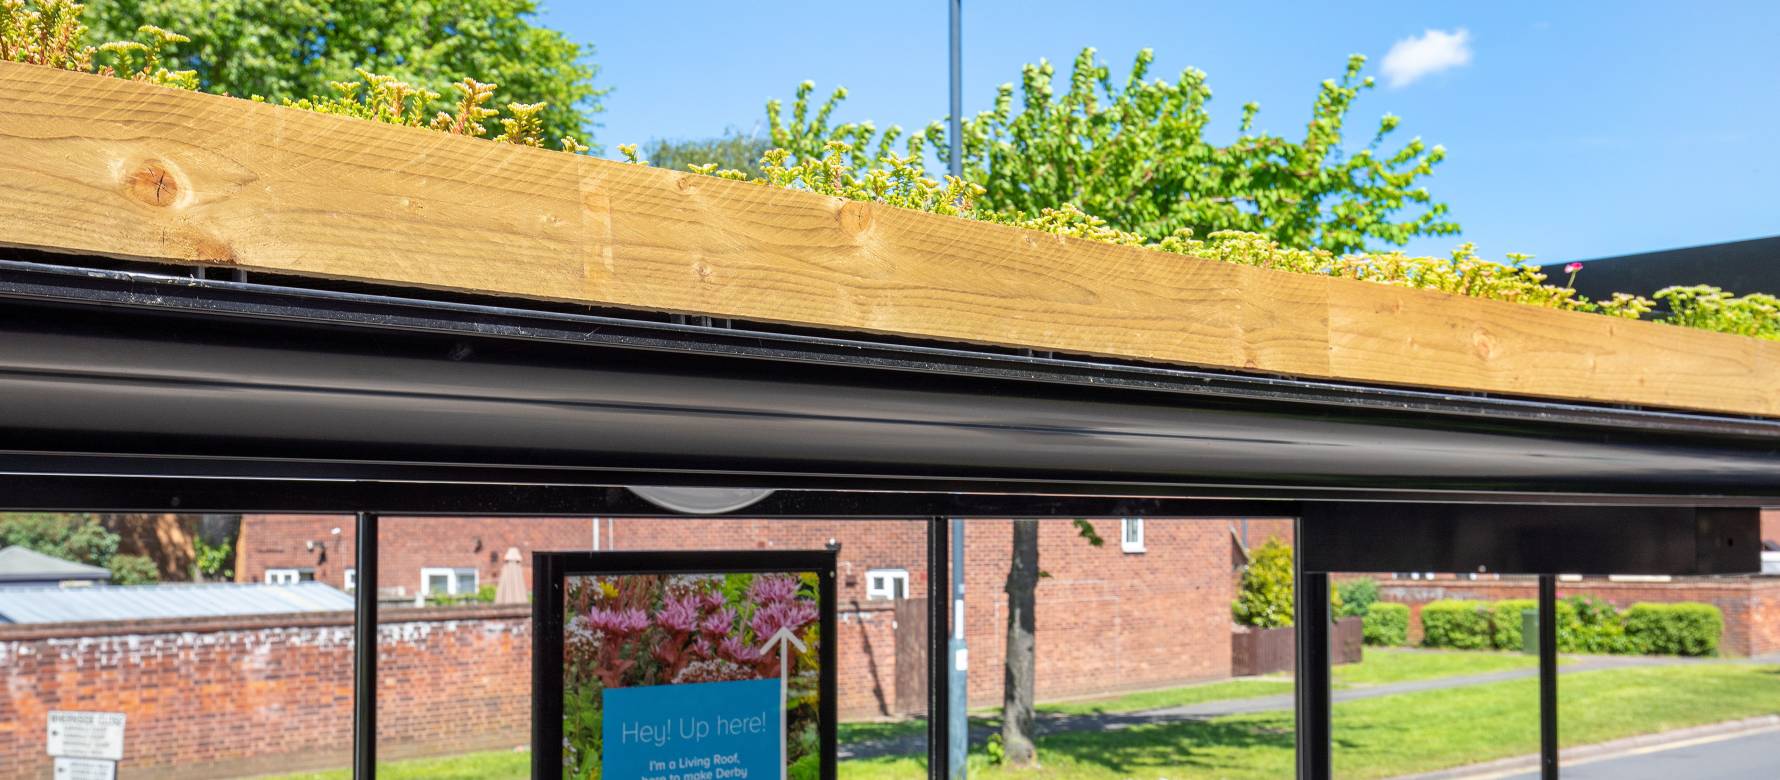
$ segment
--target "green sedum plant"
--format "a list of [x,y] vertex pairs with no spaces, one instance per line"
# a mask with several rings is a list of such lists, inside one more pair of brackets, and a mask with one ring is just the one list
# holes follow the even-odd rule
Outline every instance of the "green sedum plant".
[[[733,165],[685,163],[694,173],[1160,251],[1283,271],[1338,277],[1565,310],[1637,319],[1652,312],[1655,301],[1621,292],[1596,302],[1553,284],[1523,255],[1509,255],[1505,264],[1483,260],[1465,243],[1444,259],[1357,251],[1371,239],[1400,244],[1416,235],[1448,234],[1458,228],[1442,220],[1447,209],[1415,185],[1445,154],[1416,140],[1381,158],[1376,148],[1399,123],[1387,115],[1368,149],[1349,158],[1340,151],[1341,129],[1354,98],[1372,83],[1359,77],[1364,58],[1352,58],[1342,79],[1324,82],[1306,138],[1296,143],[1250,131],[1256,107],[1245,106],[1244,134],[1232,147],[1208,147],[1198,136],[1209,91],[1198,71],[1187,71],[1174,83],[1144,81],[1151,55],[1142,53],[1123,89],[1115,89],[1089,48],[1078,57],[1069,92],[1059,99],[1050,88],[1051,71],[1045,63],[1027,68],[1021,113],[1012,112],[1012,85],[1004,87],[996,108],[964,124],[965,177],[930,179],[922,163],[929,143],[943,148],[944,130],[937,122],[906,138],[897,126],[880,133],[869,121],[829,126],[844,89],[810,112],[811,81],[799,86],[788,121],[776,100],[767,106],[772,144],[755,171]],[[441,94],[407,80],[360,68],[354,81],[327,81],[332,94],[277,98],[289,107],[539,147],[551,143],[571,153],[589,150],[573,133],[558,133],[550,104],[509,102],[503,118],[493,106],[494,84],[466,77],[449,85],[456,94],[440,107]],[[87,47],[82,5],[68,0],[0,0],[0,61],[23,62],[194,89],[191,71],[167,71],[168,48],[188,39],[157,27],[141,26],[136,40]],[[1759,338],[1780,339],[1780,299],[1760,293],[1737,297],[1714,287],[1671,287],[1656,294],[1671,310],[1658,321]],[[569,100],[594,100],[589,70],[577,76]],[[506,13],[529,14],[527,0],[491,0]],[[1424,205],[1419,216],[1390,221],[1406,204]],[[642,163],[635,145],[620,145],[626,160]],[[1200,165],[1190,175],[1174,167]],[[901,139],[905,154],[891,151]]]

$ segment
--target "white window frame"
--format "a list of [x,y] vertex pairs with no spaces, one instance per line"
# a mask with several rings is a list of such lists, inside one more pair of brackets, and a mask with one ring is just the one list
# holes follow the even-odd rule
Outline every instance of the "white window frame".
[[343,571],[343,587],[346,592],[356,592],[356,568],[345,568]]
[[1121,550],[1126,553],[1145,553],[1145,537],[1144,520],[1140,518],[1125,518],[1120,521]]
[[306,571],[310,571],[310,580],[313,581],[313,569],[285,567],[281,568],[266,568],[263,580],[266,585],[293,585],[305,581],[302,574]]
[[[479,570],[473,567],[423,567],[420,572],[420,592],[421,596],[439,595],[462,596],[475,595],[480,585],[480,579]],[[447,592],[443,594],[436,594],[431,588],[430,584],[431,576],[445,575],[447,579]],[[468,573],[472,579],[472,584],[469,592],[460,592],[458,588],[459,575]]]
[[[866,590],[867,600],[895,600],[908,597],[909,589],[909,572],[905,569],[887,569],[869,569],[866,573]],[[880,577],[883,581],[883,587],[879,587]]]

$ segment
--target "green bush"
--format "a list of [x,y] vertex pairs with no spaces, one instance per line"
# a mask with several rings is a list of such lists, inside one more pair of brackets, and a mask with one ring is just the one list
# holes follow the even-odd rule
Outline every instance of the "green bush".
[[1384,602],[1372,603],[1363,616],[1363,630],[1364,642],[1369,645],[1400,646],[1407,644],[1410,609],[1406,604]]
[[1623,620],[1614,607],[1605,601],[1589,596],[1571,596],[1557,604],[1560,617],[1558,649],[1562,652],[1574,652],[1596,654],[1626,654],[1638,652],[1626,635]]
[[118,585],[141,585],[159,583],[160,573],[155,563],[146,556],[136,555],[114,555],[108,563],[112,583]]
[[1716,655],[1723,626],[1722,615],[1716,607],[1703,603],[1681,602],[1664,604],[1640,603],[1632,605],[1624,614],[1624,635],[1630,645],[1639,653],[1696,656]]
[[1432,601],[1421,609],[1421,618],[1424,630],[1423,645],[1427,647],[1462,649],[1486,649],[1493,646],[1492,625],[1487,602],[1455,600]]
[[1266,543],[1254,549],[1241,578],[1238,597],[1233,606],[1234,619],[1239,624],[1261,628],[1293,626],[1294,605],[1293,598],[1293,549],[1276,539],[1269,539]]
[[1508,599],[1495,602],[1491,605],[1492,635],[1492,645],[1495,649],[1515,651],[1523,649],[1523,610],[1536,609],[1536,601],[1531,599]]
[[1340,617],[1358,616],[1363,617],[1368,614],[1368,610],[1378,599],[1378,587],[1376,582],[1369,578],[1339,582],[1336,587],[1341,607],[1338,613]]

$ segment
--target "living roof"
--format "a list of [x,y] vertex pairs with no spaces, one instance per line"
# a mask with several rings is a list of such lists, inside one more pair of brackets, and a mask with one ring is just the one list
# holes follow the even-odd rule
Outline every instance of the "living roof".
[[6,145],[9,207],[0,217],[0,245],[121,258],[187,263],[398,286],[686,314],[1284,376],[1760,416],[1780,416],[1780,343],[1440,293],[1215,262],[781,189],[465,138],[18,64],[0,63],[0,141]]

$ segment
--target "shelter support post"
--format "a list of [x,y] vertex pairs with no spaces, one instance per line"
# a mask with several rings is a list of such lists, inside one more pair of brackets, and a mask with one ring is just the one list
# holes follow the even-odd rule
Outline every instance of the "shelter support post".
[[370,780],[375,777],[376,768],[377,652],[378,514],[359,511],[356,518],[356,595],[354,631],[353,776],[356,780]]
[[[1296,707],[1296,751],[1298,780],[1328,780],[1331,776],[1331,697],[1329,580],[1327,572],[1309,570],[1304,554],[1294,554],[1296,653],[1295,685]],[[1295,537],[1298,551],[1302,550],[1306,522],[1301,518],[1296,521]]]
[[927,587],[928,623],[927,629],[928,681],[927,733],[930,780],[945,780],[948,774],[950,741],[949,732],[949,637],[947,585],[948,581],[949,530],[950,520],[942,515],[929,518],[927,525],[927,548],[928,568]]
[[1541,777],[1545,780],[1555,780],[1559,777],[1558,746],[1556,608],[1556,577],[1552,574],[1540,574],[1538,580],[1538,642],[1540,691]]

